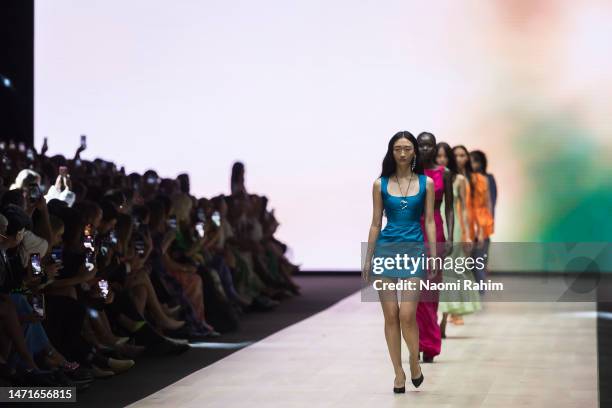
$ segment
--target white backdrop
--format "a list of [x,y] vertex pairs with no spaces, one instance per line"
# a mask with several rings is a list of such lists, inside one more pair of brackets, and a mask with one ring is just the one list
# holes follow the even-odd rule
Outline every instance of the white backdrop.
[[[36,2],[35,131],[37,147],[47,135],[51,153],[73,153],[83,132],[88,135],[88,148],[83,157],[113,159],[129,171],[158,170],[162,176],[174,176],[185,170],[191,174],[193,192],[206,196],[229,191],[229,171],[234,160],[245,161],[247,190],[267,195],[281,223],[278,236],[292,247],[294,259],[306,269],[359,269],[360,242],[367,239],[372,205],[371,190],[389,139],[397,130],[432,131],[440,140],[490,151],[491,168],[503,186],[506,172],[492,148],[495,142],[487,135],[472,132],[476,119],[486,111],[494,79],[489,73],[497,62],[487,57],[487,39],[478,27],[486,26],[487,2],[437,2],[314,0],[295,2],[283,0],[244,1],[74,0],[40,0]],[[501,199],[498,208],[497,238],[511,240],[516,234],[506,226],[512,214]]]

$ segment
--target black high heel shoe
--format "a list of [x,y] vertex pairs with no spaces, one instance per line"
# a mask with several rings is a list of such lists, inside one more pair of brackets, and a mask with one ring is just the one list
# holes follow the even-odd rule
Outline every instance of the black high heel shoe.
[[405,393],[405,386],[399,387],[395,387],[394,385],[393,392],[396,393]]
[[424,379],[424,376],[421,368],[421,375],[417,378],[415,379],[411,378],[411,380],[416,389],[417,388],[420,386]]

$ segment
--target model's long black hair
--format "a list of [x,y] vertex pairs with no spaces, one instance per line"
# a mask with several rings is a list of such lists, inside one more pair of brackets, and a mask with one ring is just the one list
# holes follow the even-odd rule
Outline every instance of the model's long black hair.
[[454,151],[457,149],[463,149],[467,155],[468,159],[465,165],[466,177],[469,183],[471,188],[470,191],[470,195],[473,196],[475,188],[473,175],[474,173],[473,169],[471,165],[470,156],[471,158],[470,153],[466,147],[462,145],[458,145],[454,147],[453,146],[452,152],[453,150],[453,159],[454,157]]
[[485,153],[479,150],[475,150],[471,152],[470,153],[471,157],[475,159],[479,162],[481,163],[481,173],[486,175],[487,173],[487,166],[488,162]]
[[441,142],[436,145],[436,156],[440,149],[443,149],[448,159],[448,163],[446,167],[450,170],[452,177],[453,182],[458,172],[457,164],[456,162],[453,151],[449,144],[445,142]]
[[400,131],[391,138],[389,142],[387,151],[382,163],[381,177],[388,177],[396,171],[396,162],[393,153],[393,149],[395,142],[401,138],[405,138],[412,143],[415,153],[416,165],[415,163],[414,173],[418,174],[422,174],[424,173],[416,138],[408,131]]

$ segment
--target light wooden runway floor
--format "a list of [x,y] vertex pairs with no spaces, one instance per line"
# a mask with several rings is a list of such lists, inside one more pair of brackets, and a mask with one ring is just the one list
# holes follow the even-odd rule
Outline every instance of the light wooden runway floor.
[[[425,381],[417,391],[408,380],[405,394],[392,394],[393,373],[384,341],[382,311],[379,304],[362,302],[358,291],[328,309],[272,335],[221,360],[137,402],[132,406],[205,407],[412,407],[521,407],[573,407],[588,408],[597,406],[597,385],[596,322],[593,303],[486,303],[485,310],[465,318],[465,326],[449,326],[440,355],[433,364],[422,364]],[[409,376],[407,349],[404,343],[402,355],[405,370]]]

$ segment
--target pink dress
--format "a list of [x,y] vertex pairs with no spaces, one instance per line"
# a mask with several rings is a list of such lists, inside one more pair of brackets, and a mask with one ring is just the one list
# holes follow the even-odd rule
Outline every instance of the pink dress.
[[[429,357],[433,357],[439,355],[441,350],[441,337],[440,328],[437,320],[438,298],[438,292],[433,293],[433,298],[431,290],[428,295],[427,301],[420,301],[417,307],[416,316],[417,322],[419,329],[419,350]],[[443,227],[443,222],[440,210],[441,204],[444,194],[444,177],[445,169],[442,165],[434,169],[424,169],[425,175],[433,179],[434,185],[435,200],[434,207],[434,218],[436,229],[436,242],[441,243],[446,242]],[[424,220],[422,217],[421,222],[425,242],[428,242],[427,235],[424,226]],[[437,282],[442,282],[442,275],[440,273],[431,280]]]

